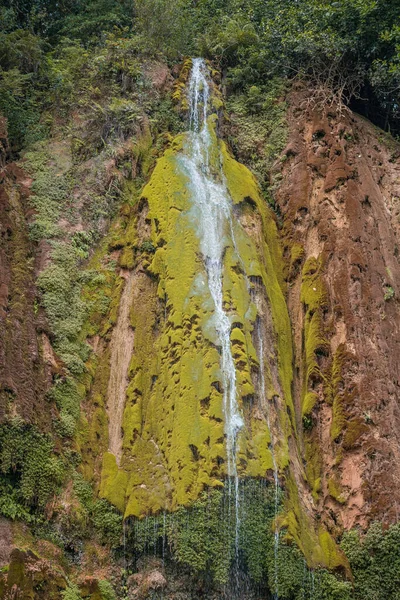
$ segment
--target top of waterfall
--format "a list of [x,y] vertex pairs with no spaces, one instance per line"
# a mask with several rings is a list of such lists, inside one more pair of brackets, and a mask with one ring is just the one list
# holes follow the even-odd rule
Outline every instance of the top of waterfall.
[[194,58],[192,61],[192,68],[189,83],[189,89],[190,123],[190,129],[196,133],[199,133],[201,126],[204,127],[206,123],[209,101],[209,76],[207,67],[203,58]]

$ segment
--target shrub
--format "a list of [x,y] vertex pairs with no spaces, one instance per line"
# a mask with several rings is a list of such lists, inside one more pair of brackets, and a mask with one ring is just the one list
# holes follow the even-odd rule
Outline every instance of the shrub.
[[101,595],[102,600],[116,600],[116,596],[113,588],[111,584],[106,580],[99,580],[98,585]]
[[[61,459],[54,455],[52,442],[50,436],[41,433],[33,426],[24,423],[18,420],[0,424],[0,469],[1,495],[0,506],[6,515],[12,518],[18,518],[25,516],[33,510],[42,511],[50,497],[58,491],[63,481],[65,473],[65,468]],[[8,501],[4,494],[8,494],[12,485],[13,492]]]
[[63,591],[61,593],[63,600],[82,600],[82,597],[79,591],[79,589],[75,584],[69,583],[68,587]]

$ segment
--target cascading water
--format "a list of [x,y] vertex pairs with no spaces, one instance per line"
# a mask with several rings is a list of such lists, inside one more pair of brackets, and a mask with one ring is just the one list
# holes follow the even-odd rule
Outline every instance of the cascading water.
[[233,495],[235,507],[235,535],[236,561],[238,557],[240,516],[239,507],[239,484],[237,468],[237,443],[238,435],[244,424],[237,401],[236,374],[230,339],[231,321],[223,307],[223,257],[225,249],[229,244],[236,247],[233,237],[232,216],[232,202],[226,185],[221,167],[222,159],[218,155],[216,164],[210,165],[210,160],[213,150],[213,142],[207,117],[208,115],[210,90],[207,75],[207,67],[202,59],[194,59],[189,86],[190,116],[190,132],[184,154],[180,159],[184,170],[189,179],[192,201],[196,209],[201,250],[207,275],[209,289],[214,305],[214,319],[215,331],[221,354],[221,367],[223,390],[223,405],[225,420],[225,428],[229,485],[229,497]]

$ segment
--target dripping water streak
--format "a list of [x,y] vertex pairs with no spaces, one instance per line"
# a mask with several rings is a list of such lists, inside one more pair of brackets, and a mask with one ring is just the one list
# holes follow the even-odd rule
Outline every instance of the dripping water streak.
[[279,541],[279,529],[276,522],[276,518],[278,513],[279,501],[279,479],[272,434],[271,425],[270,413],[266,397],[265,384],[264,361],[263,336],[262,335],[261,325],[259,322],[258,327],[259,349],[260,379],[260,390],[261,400],[266,402],[266,419],[271,438],[271,453],[273,466],[274,482],[274,508],[275,520],[274,543],[274,594],[273,596],[274,600],[279,600],[278,589],[278,563]]
[[[202,59],[194,59],[189,88],[190,112],[190,122],[191,132],[185,153],[181,160],[184,169],[189,178],[192,194],[192,201],[197,209],[200,244],[208,280],[208,285],[214,305],[214,318],[215,328],[220,348],[223,395],[229,488],[229,497],[233,494],[235,517],[235,543],[236,563],[238,563],[239,531],[240,524],[239,505],[239,484],[237,468],[237,441],[238,435],[244,424],[237,402],[236,374],[230,339],[231,325],[230,320],[223,307],[223,257],[226,246],[229,242],[235,247],[232,224],[232,204],[220,165],[213,171],[209,161],[212,148],[212,139],[207,121],[207,112],[209,101],[209,88],[206,65]],[[230,236],[230,240],[226,241],[226,236]]]
[[311,570],[310,573],[311,584],[310,589],[310,600],[313,600],[315,595],[315,575],[314,570]]
[[123,522],[123,557],[124,567],[125,573],[127,568],[126,551],[126,523],[124,519]]

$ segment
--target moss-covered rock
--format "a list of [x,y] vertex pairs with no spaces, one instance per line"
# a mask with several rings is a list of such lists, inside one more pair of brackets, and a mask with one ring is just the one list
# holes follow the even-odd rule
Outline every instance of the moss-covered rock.
[[[180,134],[158,161],[133,218],[138,227],[143,227],[143,218],[151,224],[149,244],[154,249],[150,254],[143,243],[134,265],[135,289],[131,309],[131,323],[135,333],[134,353],[131,360],[123,425],[123,457],[119,468],[110,455],[104,454],[101,494],[120,508],[125,507],[125,515],[142,516],[192,503],[205,487],[220,487],[225,474],[225,456],[220,364],[212,323],[213,303],[207,284],[207,278],[200,251],[200,242],[188,182],[181,168],[180,158],[185,146],[185,138]],[[252,299],[248,282],[252,278],[261,278],[266,301],[270,308],[276,336],[279,376],[283,401],[292,417],[288,422],[286,411],[280,411],[281,430],[288,436],[294,422],[291,395],[291,366],[292,356],[290,326],[283,293],[282,258],[273,215],[260,196],[255,179],[246,168],[235,161],[222,141],[216,137],[214,120],[210,118],[209,126],[214,148],[210,153],[211,164],[217,174],[222,169],[234,207],[250,206],[258,222],[261,238],[253,239],[238,221],[232,223],[235,244],[227,238],[224,260],[223,294],[225,307],[234,326],[231,334],[232,353],[237,369],[238,392],[243,410],[247,411],[246,402],[258,393],[254,385],[254,373],[259,367],[253,339],[257,309]],[[241,476],[265,477],[273,468],[268,427],[255,408],[248,413],[248,427],[240,440],[239,460]],[[282,438],[278,449],[280,468],[287,467],[287,442]],[[136,240],[141,234],[126,226]]]

